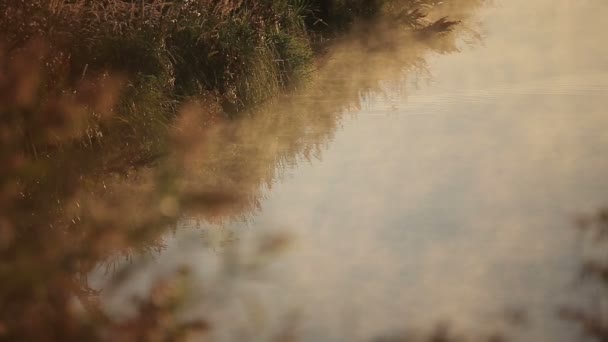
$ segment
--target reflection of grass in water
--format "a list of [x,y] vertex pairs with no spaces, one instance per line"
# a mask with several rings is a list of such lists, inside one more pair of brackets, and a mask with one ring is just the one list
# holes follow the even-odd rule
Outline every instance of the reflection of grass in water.
[[[306,45],[303,28],[283,21],[301,21],[283,10],[247,2],[227,1],[227,8],[216,7],[207,2],[201,21],[195,12],[180,12],[160,1],[146,1],[136,4],[117,1],[94,3],[42,2],[35,3],[7,2],[0,5],[4,15],[0,25],[8,40],[6,54],[0,54],[0,186],[0,338],[28,340],[88,340],[179,339],[187,330],[204,331],[210,328],[202,321],[184,322],[175,316],[185,297],[184,283],[189,273],[181,271],[157,284],[149,297],[134,305],[137,313],[127,322],[114,322],[96,305],[96,292],[87,285],[86,277],[93,268],[116,255],[159,250],[164,245],[159,236],[174,224],[180,213],[203,213],[206,219],[220,218],[254,207],[259,200],[261,184],[271,184],[278,165],[292,165],[299,156],[310,158],[329,140],[339,124],[343,106],[355,105],[360,93],[377,88],[379,79],[397,75],[403,68],[420,62],[420,53],[429,49],[424,43],[411,44],[410,51],[378,44],[370,56],[372,38],[344,41],[339,49],[350,49],[351,56],[328,53],[330,57],[309,88],[303,89],[306,99],[293,98],[278,109],[268,104],[259,115],[227,122],[221,112],[221,103],[258,103],[299,74],[309,74],[307,60],[312,57]],[[278,11],[264,49],[257,49],[250,24],[262,25],[263,11]],[[260,242],[260,254],[264,259],[285,242],[277,237]],[[194,21],[174,23],[176,32],[161,43],[155,39],[172,19]],[[198,105],[180,106],[181,96],[197,95]],[[404,39],[413,35],[397,26],[388,31]],[[211,41],[218,38],[217,47],[201,37],[213,22]],[[314,101],[330,94],[333,103],[321,107]],[[34,14],[33,25],[23,25],[23,13]],[[269,56],[282,58],[281,65],[268,63]],[[106,68],[122,71],[119,77],[108,75]],[[355,67],[358,71],[351,80],[343,77]],[[40,34],[48,41],[26,40]],[[384,29],[383,23],[369,23],[375,27]],[[235,39],[239,45],[225,44]],[[247,71],[253,62],[255,71]],[[244,3],[254,7],[237,7]],[[159,162],[158,154],[167,158]]]

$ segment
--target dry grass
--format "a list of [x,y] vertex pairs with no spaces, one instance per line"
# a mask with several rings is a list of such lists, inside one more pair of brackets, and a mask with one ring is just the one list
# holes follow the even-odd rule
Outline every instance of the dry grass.
[[[159,236],[175,223],[180,212],[195,207],[209,217],[225,215],[232,207],[241,208],[255,202],[253,194],[278,162],[284,162],[298,153],[310,153],[310,146],[302,145],[302,135],[295,134],[289,151],[272,156],[249,175],[245,203],[236,186],[193,188],[183,182],[181,171],[215,122],[227,120],[224,111],[261,103],[306,76],[313,68],[310,18],[330,22],[319,10],[323,1],[279,0],[264,2],[244,0],[166,2],[157,0],[142,1],[6,0],[0,3],[0,213],[0,339],[41,341],[122,340],[177,340],[188,337],[186,332],[204,333],[209,328],[205,321],[185,322],[176,319],[175,313],[185,295],[180,284],[187,278],[187,272],[177,272],[174,277],[158,284],[150,297],[135,304],[137,313],[129,321],[117,323],[108,318],[96,303],[98,293],[87,285],[87,274],[96,266],[121,255],[163,249]],[[330,122],[327,129],[306,133],[309,126],[296,127],[295,133],[328,136],[337,125],[335,114],[326,117]],[[232,180],[237,186],[245,172],[233,169],[238,160],[215,171],[235,174]],[[342,1],[330,11],[353,9]],[[146,168],[164,156],[170,161]],[[271,117],[276,122],[263,122],[269,126],[288,118]],[[183,107],[195,98],[199,105]],[[256,136],[242,144],[246,150]]]

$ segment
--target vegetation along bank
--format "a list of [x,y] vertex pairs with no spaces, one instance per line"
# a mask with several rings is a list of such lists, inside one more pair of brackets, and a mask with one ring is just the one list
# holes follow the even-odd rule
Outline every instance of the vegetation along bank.
[[[117,255],[131,255],[162,247],[161,234],[177,220],[178,209],[189,203],[211,212],[234,199],[234,194],[203,189],[197,193],[188,186],[178,189],[176,172],[187,159],[191,143],[204,135],[205,130],[188,130],[195,125],[212,126],[216,121],[237,120],[255,107],[300,84],[313,75],[324,50],[357,22],[361,28],[381,17],[406,30],[425,34],[449,30],[454,23],[444,18],[430,22],[424,13],[436,3],[431,0],[184,0],[171,2],[160,0],[0,0],[0,309],[0,340],[122,341],[143,340],[179,340],[190,330],[206,331],[211,327],[205,322],[184,322],[171,317],[182,299],[180,290],[167,295],[165,282],[157,285],[149,297],[133,305],[136,311],[131,320],[116,323],[105,314],[98,303],[98,291],[88,286],[88,274],[99,265],[110,265]],[[156,163],[162,156],[173,159],[151,171],[144,167]],[[141,170],[135,179],[126,177],[130,170]],[[193,102],[200,105],[197,110],[187,110]],[[202,116],[194,121],[186,112]],[[187,273],[178,271],[177,282]]]

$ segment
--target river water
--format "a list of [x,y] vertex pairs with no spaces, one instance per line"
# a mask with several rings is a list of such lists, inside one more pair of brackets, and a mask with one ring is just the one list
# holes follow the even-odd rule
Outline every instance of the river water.
[[[200,283],[231,283],[213,291],[216,301],[192,306],[191,315],[212,307],[216,338],[228,340],[264,340],[290,324],[303,340],[362,340],[411,327],[424,328],[439,322],[451,322],[455,330],[482,331],[504,328],[505,316],[518,325],[509,327],[509,335],[524,341],[578,341],[578,330],[556,318],[555,311],[561,305],[581,302],[574,280],[579,264],[580,248],[572,219],[608,204],[608,112],[608,48],[604,34],[608,3],[603,0],[513,0],[469,4],[443,10],[464,22],[448,43],[438,46],[390,47],[391,53],[377,53],[373,42],[343,43],[330,53],[317,83],[282,100],[280,115],[247,119],[242,127],[219,130],[217,137],[226,136],[209,155],[220,160],[213,177],[205,174],[210,183],[252,188],[252,179],[258,180],[249,212],[237,218],[214,222],[185,215],[178,233],[167,235],[167,249],[154,260],[154,269],[166,270],[181,263],[191,265]],[[255,255],[246,246],[263,234],[277,233],[290,235],[292,242],[283,253],[264,260],[262,270],[238,275],[220,270],[230,261],[250,270]],[[225,154],[244,155],[243,162],[229,161]],[[154,276],[143,272],[138,283],[143,285]],[[396,43],[387,38],[379,46]]]

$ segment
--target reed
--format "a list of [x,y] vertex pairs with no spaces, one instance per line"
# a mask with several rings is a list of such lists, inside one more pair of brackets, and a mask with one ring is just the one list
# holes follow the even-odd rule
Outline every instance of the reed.
[[[239,114],[243,108],[258,105],[308,77],[314,68],[317,43],[352,24],[359,15],[364,20],[382,8],[379,1],[233,0],[189,0],[171,2],[159,0],[7,0],[0,3],[0,185],[0,340],[64,341],[181,340],[188,331],[207,332],[210,328],[204,320],[187,322],[177,319],[176,310],[184,299],[180,285],[188,272],[178,271],[173,278],[157,283],[150,296],[132,305],[137,311],[128,321],[116,322],[105,315],[96,301],[98,293],[87,284],[87,275],[98,265],[110,262],[117,256],[162,249],[160,235],[177,222],[178,211],[199,205],[210,217],[241,200],[238,192],[185,186],[180,173],[194,149],[213,123]],[[278,155],[248,174],[255,190],[264,179],[259,174],[275,169],[273,163],[288,160],[288,156]],[[302,142],[304,134],[317,134],[302,124],[302,134],[293,136],[293,150],[284,154],[308,153]],[[235,173],[226,178],[235,183],[242,178],[229,159],[227,165],[213,166],[214,172]],[[419,1],[401,1],[411,15]],[[407,26],[418,31],[429,26],[421,15],[419,25]],[[242,143],[242,154],[250,153],[251,144]],[[168,161],[150,169],[163,155]],[[273,117],[274,122],[263,123],[270,127],[283,118]],[[219,186],[214,178],[205,183]],[[183,107],[194,100],[198,106]],[[264,246],[280,245],[274,240]],[[335,128],[334,116],[327,116]],[[319,135],[332,134],[320,129]]]

